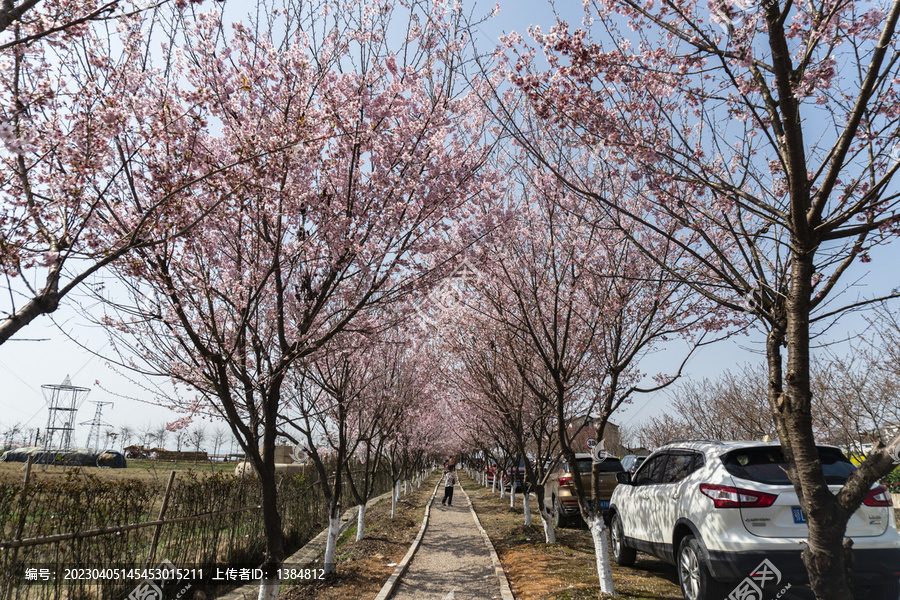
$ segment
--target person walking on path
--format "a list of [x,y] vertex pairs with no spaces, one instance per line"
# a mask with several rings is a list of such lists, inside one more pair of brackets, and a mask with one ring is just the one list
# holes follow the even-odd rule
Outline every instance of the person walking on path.
[[445,492],[441,503],[443,507],[446,501],[447,506],[452,506],[453,490],[457,480],[455,472],[455,466],[451,464],[447,469],[443,477],[443,483],[445,487]]
[[[457,506],[452,510],[432,510],[420,545],[393,593],[390,600],[504,600],[513,600],[512,595],[503,595],[501,589],[500,574],[494,565],[490,551],[483,536],[475,523],[475,513],[467,505],[465,482],[460,471],[455,470],[452,474],[455,481]],[[433,504],[437,506],[437,495]]]

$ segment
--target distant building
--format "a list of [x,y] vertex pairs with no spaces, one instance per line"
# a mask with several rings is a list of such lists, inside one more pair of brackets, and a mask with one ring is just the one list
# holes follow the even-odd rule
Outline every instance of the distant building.
[[[567,428],[571,439],[573,449],[577,452],[590,452],[589,440],[593,440],[592,444],[599,444],[600,440],[596,439],[595,415],[589,415],[586,417],[574,419]],[[603,440],[603,450],[610,454],[621,457],[628,453],[628,449],[622,445],[620,431],[618,425],[608,421],[604,427]]]

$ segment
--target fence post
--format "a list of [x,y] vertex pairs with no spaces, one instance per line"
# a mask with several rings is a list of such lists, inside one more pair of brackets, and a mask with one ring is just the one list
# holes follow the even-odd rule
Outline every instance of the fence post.
[[[19,541],[22,539],[26,517],[27,494],[31,477],[33,457],[29,456],[27,460],[25,477],[19,504],[19,513],[14,540]],[[19,547],[14,547],[12,551],[10,566],[12,569],[16,564]],[[8,597],[12,597],[13,586],[10,584]]]
[[[168,503],[176,472],[175,470],[172,470],[170,474],[160,510],[157,520],[162,521],[166,512]],[[149,568],[153,561],[163,524],[161,523],[155,528],[147,561],[147,567]]]

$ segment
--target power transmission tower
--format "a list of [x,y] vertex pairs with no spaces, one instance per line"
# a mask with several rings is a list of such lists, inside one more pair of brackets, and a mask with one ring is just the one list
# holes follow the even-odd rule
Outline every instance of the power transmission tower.
[[90,391],[90,388],[78,387],[72,385],[68,375],[61,384],[46,384],[41,386],[49,407],[48,421],[44,434],[44,450],[66,450],[71,449],[71,435],[74,428],[74,418],[79,405]]
[[92,421],[79,423],[82,425],[91,425],[86,446],[90,450],[95,450],[99,451],[101,427],[111,427],[111,424],[101,421],[103,406],[108,405],[112,406],[114,402],[92,401],[96,406],[95,416]]

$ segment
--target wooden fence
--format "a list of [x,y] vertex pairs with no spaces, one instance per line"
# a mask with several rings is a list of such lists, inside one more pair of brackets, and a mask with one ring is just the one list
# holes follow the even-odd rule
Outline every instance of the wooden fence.
[[[0,484],[0,541],[0,581],[0,600],[73,598],[121,600],[141,581],[120,577],[122,572],[151,567],[163,560],[182,569],[212,569],[218,566],[257,566],[261,561],[265,545],[258,479],[219,474],[201,476],[185,471],[177,480],[173,471],[166,485],[134,480],[104,481],[94,477],[74,477],[67,481],[31,483],[29,471],[23,484]],[[308,473],[283,477],[279,482],[278,500],[287,553],[297,550],[327,524],[326,508],[316,479]],[[378,474],[376,495],[391,489],[388,474]],[[100,569],[117,577],[99,580],[93,570]],[[209,589],[209,582],[195,582],[193,590]],[[343,493],[345,506],[352,502],[346,484]],[[67,580],[67,574],[87,577]]]

